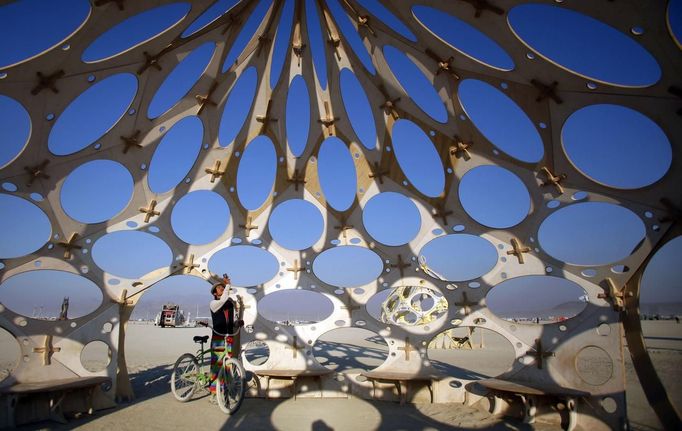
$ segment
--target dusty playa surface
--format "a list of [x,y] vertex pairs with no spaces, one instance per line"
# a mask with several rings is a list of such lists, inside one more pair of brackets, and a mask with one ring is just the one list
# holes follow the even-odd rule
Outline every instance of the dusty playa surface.
[[[247,398],[236,415],[228,418],[216,406],[209,404],[205,393],[198,394],[188,403],[178,403],[170,393],[169,376],[174,361],[182,353],[195,351],[198,345],[192,343],[192,336],[210,334],[206,328],[176,329],[161,329],[151,325],[129,324],[126,342],[127,361],[136,398],[133,402],[61,425],[47,422],[25,426],[19,429],[67,429],[100,430],[174,429],[181,428],[256,430],[266,429],[283,430],[418,430],[467,429],[556,429],[538,422],[532,427],[517,421],[490,416],[487,412],[458,404],[409,404],[403,407],[396,403],[355,398],[341,399],[290,399],[270,400]],[[320,362],[334,370],[352,373],[375,367],[383,362],[387,349],[380,339],[352,331],[340,331],[332,337],[323,337],[312,350]],[[682,407],[682,384],[679,380],[679,373],[682,368],[682,325],[669,321],[644,321],[645,339],[653,361],[673,402],[678,408]],[[504,340],[486,332],[484,339],[485,348],[467,351],[429,350],[429,356],[445,372],[456,374],[466,369],[467,364],[477,364],[477,374],[493,376],[502,372],[513,358],[505,354]],[[628,414],[633,430],[663,429],[647,402],[631,362],[626,354]],[[12,367],[11,349],[5,348],[10,341],[5,334],[0,340],[0,370]],[[83,361],[94,367],[99,366],[101,352],[93,352],[91,357],[83,356]],[[251,356],[252,360],[263,360],[266,353],[256,347]],[[353,356],[347,355],[350,344]],[[475,334],[473,340],[475,345],[479,339]]]

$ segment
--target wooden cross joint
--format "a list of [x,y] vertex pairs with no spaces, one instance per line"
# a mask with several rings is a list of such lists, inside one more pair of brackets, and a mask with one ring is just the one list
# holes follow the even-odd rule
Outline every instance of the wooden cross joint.
[[139,212],[145,213],[144,223],[148,223],[151,218],[155,216],[159,216],[161,213],[155,209],[157,202],[156,200],[152,200],[148,206],[147,208],[139,208]]
[[65,75],[64,70],[59,70],[49,75],[44,75],[40,72],[35,72],[38,78],[38,82],[36,86],[31,90],[31,94],[35,96],[40,93],[44,89],[49,89],[55,94],[60,93],[56,86],[56,81]]
[[123,11],[125,7],[124,8],[124,4],[125,0],[98,0],[93,4],[97,7],[99,7],[105,5],[109,3],[116,3],[117,6],[120,11]]
[[374,168],[372,169],[370,175],[369,173],[369,178],[377,178],[380,184],[383,184],[383,177],[387,175],[389,175],[390,171],[388,170],[384,170],[380,169],[379,164],[378,162],[374,162],[373,165]]
[[664,217],[659,218],[659,222],[664,223],[671,222],[675,223],[676,222],[680,222],[682,219],[682,210],[678,207],[673,204],[669,199],[664,197],[660,199],[661,204],[666,208],[667,215],[663,216]]
[[219,85],[217,81],[214,81],[208,91],[205,95],[194,95],[200,110],[197,111],[197,115],[201,114],[207,105],[213,106],[217,106],[217,103],[211,99],[211,97]]
[[550,185],[555,187],[559,194],[563,194],[564,190],[561,184],[564,179],[568,178],[566,174],[555,175],[546,167],[541,167],[541,174],[542,172],[547,179],[541,183],[542,188],[543,187]]
[[536,79],[531,79],[531,83],[538,91],[538,95],[535,102],[539,102],[548,98],[549,98],[559,105],[564,101],[557,95],[556,91],[559,83],[555,81],[548,85]]
[[111,302],[118,304],[122,306],[132,305],[133,304],[133,300],[127,299],[127,289],[123,289],[118,299],[112,299]]
[[454,213],[450,210],[446,211],[442,203],[440,203],[436,205],[432,211],[433,216],[437,218],[441,218],[443,225],[447,226],[447,216],[452,214]]
[[305,175],[299,175],[299,170],[295,168],[294,174],[291,178],[286,180],[290,183],[294,183],[295,191],[299,191],[298,190],[299,185],[304,185],[306,184]]
[[199,264],[195,264],[194,261],[194,254],[190,254],[188,261],[182,263],[183,270],[183,274],[187,274],[191,273],[192,270],[199,267]]
[[455,156],[458,159],[462,158],[466,161],[468,161],[472,158],[468,150],[474,144],[471,142],[463,142],[458,136],[454,136],[457,141],[456,146],[450,147],[450,154]]
[[64,259],[70,259],[72,255],[71,249],[82,249],[82,246],[74,244],[79,236],[75,231],[66,242],[60,242],[57,244],[65,249],[64,255]]
[[353,225],[349,225],[347,224],[347,220],[343,217],[340,221],[340,225],[334,226],[334,229],[339,230],[342,234],[344,239],[346,239],[347,238],[346,231],[350,229],[353,229],[354,227]]
[[43,366],[51,365],[51,358],[54,353],[62,351],[60,347],[53,347],[52,343],[53,339],[53,335],[46,335],[43,347],[32,348],[34,353],[42,353]]
[[305,270],[305,267],[301,267],[297,258],[294,262],[294,263],[293,267],[287,268],[288,273],[289,272],[293,272],[294,274],[294,280],[298,280],[299,275],[298,275],[301,271]]
[[339,36],[335,34],[330,34],[328,40],[327,38],[327,42],[334,50],[334,52],[336,56],[339,61],[341,60],[341,55],[338,48],[339,48],[341,40]]
[[385,102],[379,107],[384,110],[385,114],[390,115],[396,120],[399,118],[399,115],[395,108],[396,108],[397,104],[401,99],[401,97],[397,97],[392,99],[383,85],[380,85],[378,88],[382,94],[384,98]]
[[225,174],[226,170],[220,170],[221,162],[220,160],[216,160],[214,164],[213,168],[206,168],[205,171],[207,174],[211,174],[211,178],[210,183],[214,183],[216,179],[221,177]]
[[301,59],[303,55],[305,49],[307,45],[302,43],[303,42],[299,39],[292,44],[292,49],[298,60],[298,65],[300,68],[301,64]]
[[409,337],[406,337],[404,347],[398,347],[397,350],[403,350],[405,355],[404,359],[405,361],[409,361],[410,357],[410,353],[414,350],[409,341]]
[[377,35],[375,31],[371,26],[369,23],[369,17],[366,15],[357,15],[356,19],[358,24],[358,27],[366,28],[370,33],[373,37],[376,37]]
[[272,118],[271,115],[271,109],[272,99],[270,99],[267,104],[266,111],[264,115],[260,115],[256,116],[257,123],[258,122],[259,122],[263,124],[263,129],[262,127],[261,132],[262,134],[263,130],[267,127],[270,122],[276,122],[279,120],[276,118]]
[[463,308],[463,313],[461,313],[465,316],[471,313],[471,306],[476,304],[476,302],[473,302],[469,301],[468,296],[466,292],[462,292],[461,301],[459,302],[455,302],[455,305]]
[[45,173],[45,169],[48,164],[50,160],[46,159],[41,163],[33,167],[28,167],[27,165],[24,169],[30,176],[29,180],[26,184],[27,187],[31,187],[36,179],[42,178],[43,179],[48,179],[51,177]]
[[304,346],[298,346],[298,338],[297,336],[293,336],[291,347],[287,346],[286,349],[288,350],[292,350],[292,356],[293,358],[297,358],[298,351]]
[[535,359],[538,370],[543,368],[543,360],[555,356],[555,352],[547,351],[543,349],[541,340],[539,338],[535,340],[535,348],[526,352],[526,355],[533,356]]
[[[682,99],[682,88],[674,86],[671,86],[668,88],[668,92],[673,95],[677,96],[678,98]],[[682,108],[679,108],[676,113],[678,116],[682,116]]]
[[408,260],[408,262],[403,261],[402,256],[403,255],[399,254],[398,253],[397,262],[398,263],[389,265],[392,268],[396,268],[399,270],[401,278],[404,277],[404,269],[409,267],[412,265],[411,264]]
[[605,280],[606,288],[605,292],[598,294],[598,298],[608,300],[606,301],[611,302],[614,311],[621,312],[625,310],[625,299],[632,296],[632,292],[625,293],[625,284],[619,289],[611,278],[606,278]]
[[246,234],[246,238],[250,236],[250,231],[253,230],[258,229],[258,226],[252,224],[252,217],[248,217],[247,219],[247,223],[245,224],[241,224],[238,226],[244,229],[245,229]]
[[527,253],[531,251],[530,247],[523,246],[515,237],[511,239],[512,250],[506,252],[507,255],[513,255],[517,257],[519,264],[525,264],[523,253]]
[[268,37],[267,34],[259,34],[257,38],[257,42],[258,46],[256,52],[256,56],[259,56],[261,52],[264,47],[268,46],[272,39]]
[[492,4],[487,0],[461,0],[473,6],[475,10],[475,18],[479,18],[484,11],[489,11],[494,13],[498,15],[504,15],[504,10]]
[[334,126],[335,122],[339,120],[339,117],[334,117],[330,111],[329,102],[325,100],[324,104],[325,110],[325,117],[319,119],[318,122],[327,128],[327,132],[329,136],[335,135],[335,130]]
[[446,59],[443,59],[430,49],[426,49],[424,52],[436,62],[438,66],[438,70],[436,72],[436,76],[443,72],[449,73],[451,75],[457,80],[461,79],[455,71],[452,62],[454,61],[454,57],[450,57]]
[[159,65],[159,60],[162,54],[151,55],[146,51],[144,51],[143,54],[145,58],[145,63],[138,69],[137,74],[140,75],[149,68],[153,67],[159,71],[163,70],[160,64]]
[[142,146],[139,142],[139,137],[141,132],[142,131],[138,129],[131,135],[127,137],[121,135],[120,138],[124,143],[123,154],[126,154],[132,146],[133,147],[142,148]]

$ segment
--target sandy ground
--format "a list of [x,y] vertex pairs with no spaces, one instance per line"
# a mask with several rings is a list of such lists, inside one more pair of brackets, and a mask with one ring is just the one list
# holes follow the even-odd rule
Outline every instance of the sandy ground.
[[[192,342],[192,336],[210,334],[206,328],[178,329],[161,329],[148,325],[130,324],[127,335],[126,352],[132,385],[137,397],[135,401],[112,410],[98,412],[91,417],[73,420],[66,426],[44,423],[29,426],[22,429],[66,429],[101,430],[114,428],[129,429],[158,429],[181,428],[267,430],[367,430],[504,429],[531,429],[528,425],[513,421],[503,421],[477,409],[450,404],[419,404],[400,407],[397,403],[368,401],[361,399],[317,399],[279,400],[247,399],[236,416],[229,418],[208,402],[205,394],[198,395],[186,404],[176,402],[169,389],[170,370],[176,358],[184,352],[195,351],[198,346]],[[369,336],[361,331],[336,331],[333,337],[325,336],[314,346],[314,354],[320,362],[336,371],[353,372],[370,369],[381,364],[386,356],[387,348],[381,337]],[[429,357],[441,371],[460,376],[495,376],[506,369],[513,357],[504,339],[489,331],[484,336],[484,349],[458,350],[429,349]],[[645,321],[643,325],[650,354],[673,402],[678,408],[682,407],[682,383],[679,378],[682,367],[682,324],[659,321]],[[663,429],[647,402],[629,357],[626,362],[628,413],[633,430]],[[5,332],[0,330],[0,380],[5,369],[10,368],[18,352]],[[96,368],[106,361],[106,351],[100,349],[83,356],[87,366]],[[261,362],[267,358],[268,350],[256,345],[249,355],[251,360]],[[553,429],[545,425],[536,424],[533,429]],[[480,343],[480,335],[474,335],[474,344]]]

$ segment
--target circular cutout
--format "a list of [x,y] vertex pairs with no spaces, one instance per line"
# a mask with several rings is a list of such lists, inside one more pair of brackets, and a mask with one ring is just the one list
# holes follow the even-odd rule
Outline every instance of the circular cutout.
[[543,158],[544,150],[542,139],[534,124],[521,107],[504,93],[488,83],[474,79],[466,79],[460,82],[458,89],[458,97],[463,108],[478,130],[495,146],[510,156],[523,162],[532,163],[538,162]]
[[340,373],[358,373],[376,368],[384,362],[388,356],[388,346],[383,338],[377,334],[364,328],[351,327],[353,328],[337,328],[325,333],[316,340],[313,346],[313,353],[316,360],[328,369]]
[[344,287],[358,287],[369,283],[376,279],[382,272],[383,268],[383,263],[380,257],[375,253],[366,248],[358,246],[338,246],[326,250],[316,257],[313,263],[313,270],[316,276],[324,282],[333,286]]
[[[634,110],[618,105],[603,104],[587,106],[573,113],[566,121],[562,129],[562,145],[571,162],[586,176],[595,181],[608,186],[623,189],[634,189],[651,185],[663,177],[672,164],[672,149],[668,138],[658,125],[649,118]],[[642,151],[642,142],[646,142],[646,151]]]
[[328,204],[338,211],[344,211],[350,208],[356,196],[357,180],[354,162],[345,143],[338,138],[333,136],[326,139],[321,145],[318,157],[318,173],[320,184],[326,200]]
[[83,223],[99,223],[109,220],[126,208],[133,194],[133,179],[129,171],[120,163],[110,160],[94,160],[81,165],[72,171],[63,183],[60,194],[60,200],[65,213],[73,219]]
[[547,217],[540,226],[538,233],[538,239],[544,251],[556,259],[575,265],[603,265],[612,263],[630,256],[639,246],[645,235],[645,227],[641,219],[630,210],[613,204],[600,202],[584,202],[566,206],[554,212]]
[[80,356],[81,363],[86,370],[92,372],[99,372],[105,370],[111,361],[111,350],[105,342],[97,340],[88,343],[83,349]]
[[420,267],[429,275],[435,278],[446,281],[464,281],[477,278],[491,271],[497,262],[498,254],[493,244],[478,236],[467,234],[451,234],[433,239],[424,246],[419,253]]
[[274,255],[267,251],[258,247],[250,245],[235,245],[220,250],[212,256],[208,263],[208,267],[211,272],[215,274],[220,274],[227,273],[230,277],[233,285],[242,287],[251,286],[257,286],[267,282],[273,278],[279,272],[279,264]]
[[244,125],[245,121],[253,103],[256,90],[258,76],[256,68],[252,66],[243,71],[234,84],[227,98],[220,122],[218,138],[220,147],[227,147],[232,143]]
[[52,228],[50,221],[44,212],[34,204],[24,199],[0,192],[0,214],[2,214],[2,223],[0,223],[0,258],[14,258],[26,255],[39,249],[50,239]]
[[165,134],[156,149],[150,163],[147,180],[150,188],[154,193],[161,194],[170,191],[183,180],[192,167],[200,151],[203,138],[203,125],[201,119],[196,116],[188,116],[175,123]]
[[241,349],[245,358],[247,362],[254,366],[258,366],[263,365],[269,360],[270,355],[270,351],[269,347],[266,342],[261,341],[257,340],[253,340],[245,344]]
[[433,143],[422,129],[410,120],[399,119],[394,123],[391,133],[396,156],[400,167],[407,178],[419,192],[429,197],[438,197],[443,193],[445,184],[445,175],[441,159]]
[[588,300],[586,292],[577,284],[564,278],[540,275],[528,275],[508,279],[498,284],[489,291],[486,297],[486,304],[491,312],[505,320],[517,323],[538,324],[547,324],[565,321],[579,314],[586,308]]
[[598,20],[566,8],[541,4],[523,4],[513,7],[508,13],[508,21],[512,30],[519,39],[531,49],[549,61],[579,76],[607,84],[628,87],[645,87],[655,84],[661,78],[661,69],[652,55],[631,37]]
[[474,220],[483,225],[494,228],[509,228],[522,222],[529,213],[531,205],[530,195],[525,185],[514,173],[498,166],[484,165],[468,171],[460,181],[459,190],[459,197],[463,208]]
[[[113,232],[105,235],[97,240],[92,247],[92,258],[99,267],[111,275],[132,279],[139,278],[154,270],[172,265],[172,254],[170,249],[164,241],[151,234],[139,231],[126,231]],[[120,252],[125,249],[125,253]]]
[[310,124],[310,99],[306,83],[302,75],[297,75],[292,79],[287,96],[286,111],[286,130],[288,146],[290,150],[295,157],[299,157],[304,153],[309,134]]
[[417,235],[421,226],[421,217],[418,209],[412,200],[400,193],[392,192],[384,192],[373,196],[365,205],[363,209],[363,223],[367,231],[374,239],[383,244],[391,246],[398,246],[408,243]]
[[259,208],[266,202],[272,191],[275,179],[277,167],[277,159],[275,150],[272,141],[266,135],[262,135],[255,138],[248,144],[240,161],[237,173],[237,193],[240,201],[245,208],[249,210],[255,210]]
[[[124,115],[130,106],[137,92],[138,82],[134,74],[127,73],[119,73],[99,81],[90,87],[71,102],[57,119],[48,136],[48,149],[54,154],[58,156],[70,155],[83,149],[94,143],[115,126]],[[87,123],[87,127],[82,126]]]
[[371,150],[375,148],[377,144],[377,133],[373,113],[366,92],[353,72],[347,68],[343,68],[340,74],[340,86],[343,104],[352,127],[359,140],[365,148]]
[[292,250],[303,250],[309,248],[319,240],[324,228],[324,220],[319,210],[314,204],[302,199],[290,199],[276,206],[272,212],[268,222],[268,227],[273,240],[283,247]]
[[586,383],[595,386],[599,386],[604,384],[610,380],[613,374],[614,365],[612,360],[608,353],[602,348],[595,346],[587,346],[580,350],[576,356],[575,363],[576,370],[581,379]]
[[171,216],[171,225],[178,238],[189,244],[207,244],[213,242],[225,232],[230,221],[230,210],[223,197],[213,191],[205,190],[197,190],[183,196],[174,207]]
[[[17,274],[5,280],[0,286],[0,302],[16,313],[28,317],[46,320],[57,320],[64,311],[66,319],[74,319],[90,314],[101,305],[103,296],[99,287],[92,281],[82,276],[69,272],[54,270],[35,270]],[[49,289],[45,287],[46,280],[49,280]]]
[[[13,99],[0,94],[0,130],[2,130],[2,144],[0,147],[0,170],[16,159],[26,146],[28,142],[31,131],[31,121],[28,113],[22,105]],[[2,20],[2,10],[0,7],[0,20]]]
[[324,320],[331,316],[334,310],[334,305],[324,294],[306,290],[287,289],[278,291],[265,295],[258,303],[258,313],[267,320],[286,326],[306,325],[316,323]]

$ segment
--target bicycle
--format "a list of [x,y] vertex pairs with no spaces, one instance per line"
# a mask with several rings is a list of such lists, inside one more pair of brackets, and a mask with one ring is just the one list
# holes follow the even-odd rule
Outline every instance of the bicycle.
[[[195,392],[199,389],[207,390],[210,384],[210,359],[211,349],[205,350],[204,345],[208,340],[209,336],[194,336],[193,341],[200,344],[200,348],[196,354],[186,353],[180,356],[176,361],[172,371],[170,384],[173,395],[179,402],[186,402],[190,400]],[[216,384],[216,399],[219,407],[225,414],[233,414],[238,410],[244,398],[246,382],[245,371],[241,362],[238,358],[230,357],[225,353],[222,360],[222,365],[219,372]],[[234,338],[240,331],[242,325],[235,325],[236,329],[234,333],[225,335],[225,346],[229,346]],[[204,359],[209,355],[209,361]]]

